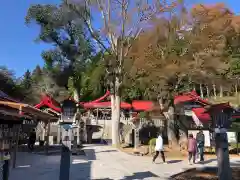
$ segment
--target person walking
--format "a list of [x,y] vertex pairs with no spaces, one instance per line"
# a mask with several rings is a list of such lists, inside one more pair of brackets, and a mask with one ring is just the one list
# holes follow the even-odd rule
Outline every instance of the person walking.
[[205,135],[204,135],[202,130],[200,130],[197,134],[196,139],[197,141],[198,153],[200,157],[200,162],[203,162],[204,160],[204,153],[205,139]]
[[165,163],[166,163],[165,158],[164,152],[163,149],[163,139],[160,133],[159,134],[156,140],[155,150],[155,154],[152,161],[154,164],[157,157],[158,157],[161,152],[162,161]]
[[34,146],[36,141],[36,133],[34,128],[30,133],[28,143],[28,147],[31,152],[34,150]]
[[190,166],[192,164],[191,161],[193,158],[193,164],[195,164],[197,149],[197,142],[195,138],[194,139],[193,134],[189,134],[188,143],[188,158]]

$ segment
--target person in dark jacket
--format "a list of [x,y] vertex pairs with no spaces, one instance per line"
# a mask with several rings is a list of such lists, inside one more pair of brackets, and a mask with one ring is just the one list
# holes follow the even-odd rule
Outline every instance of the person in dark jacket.
[[28,147],[31,152],[34,150],[34,146],[36,141],[36,133],[34,128],[30,133],[29,136]]
[[202,130],[200,130],[197,134],[196,139],[197,141],[198,153],[200,157],[200,162],[204,161],[204,152],[205,140],[205,136]]

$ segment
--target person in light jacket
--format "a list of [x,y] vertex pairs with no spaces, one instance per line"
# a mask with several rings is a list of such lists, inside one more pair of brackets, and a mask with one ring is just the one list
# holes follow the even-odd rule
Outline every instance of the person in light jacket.
[[153,161],[154,164],[157,157],[158,157],[161,152],[162,161],[165,163],[167,163],[165,161],[165,157],[163,147],[163,139],[160,133],[159,134],[156,140],[155,150],[155,154],[152,161]]

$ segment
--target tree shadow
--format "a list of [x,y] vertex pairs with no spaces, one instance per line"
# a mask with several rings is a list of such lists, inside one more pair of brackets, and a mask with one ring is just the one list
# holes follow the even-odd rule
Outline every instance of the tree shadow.
[[198,164],[208,164],[217,160],[218,159],[210,159],[208,160],[203,161],[201,162],[196,163]]
[[126,180],[141,179],[150,178],[155,177],[159,177],[159,176],[149,171],[144,171],[146,172],[137,172],[130,176],[126,176],[123,178],[119,180]]
[[[61,158],[62,157],[53,155],[54,156],[45,156],[36,154],[26,153],[20,153],[18,158],[17,161],[17,165],[15,169],[11,169],[10,172],[9,180],[32,180],[34,176],[35,180],[43,179],[59,179],[60,173],[60,166]],[[75,179],[82,180],[91,179],[91,166],[92,162],[90,161],[96,160],[96,158],[94,150],[89,148],[85,150],[87,154],[87,156],[82,155],[78,156],[70,156],[70,153],[64,155],[67,162],[71,161],[70,162],[70,167],[68,163],[63,166],[66,168],[62,168],[65,172],[63,173],[67,178],[68,174],[68,169],[69,171],[69,179]]]
[[169,164],[173,164],[178,163],[184,161],[182,160],[171,160],[166,162]]
[[[126,176],[118,180],[126,180],[141,179],[150,178],[154,177],[156,178],[160,178],[160,177],[153,173],[149,171],[144,171],[146,172],[137,172],[130,176]],[[91,179],[94,180],[113,180],[115,179],[107,178],[101,178],[97,179]]]
[[[207,167],[199,168],[195,168],[189,169],[185,171],[174,175],[169,178],[169,180],[175,180],[186,179],[203,180],[208,180],[213,179],[211,180],[215,180],[219,179],[217,177],[218,168],[216,167],[211,167],[205,166]],[[240,168],[238,167],[231,167],[233,180],[238,180],[240,176]]]
[[119,152],[116,150],[107,150],[103,151],[98,151],[94,153],[101,153],[114,152]]
[[96,160],[96,155],[94,150],[92,149],[84,149],[86,155],[88,160],[91,161]]

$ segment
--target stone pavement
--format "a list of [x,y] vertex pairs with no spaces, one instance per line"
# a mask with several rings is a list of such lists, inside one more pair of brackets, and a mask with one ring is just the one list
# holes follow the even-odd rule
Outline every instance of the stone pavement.
[[[182,161],[177,159],[167,159],[168,164],[162,164],[160,159],[156,164],[152,164],[151,158],[147,157],[143,157],[135,156],[127,154],[109,146],[99,145],[90,145],[85,148],[86,156],[74,156],[71,158],[71,162],[70,180],[104,180],[139,179],[146,179],[152,180],[156,179],[161,180],[166,179],[172,175],[193,167],[189,165],[186,161]],[[34,154],[24,153],[19,153],[17,161],[17,168],[12,170],[11,169],[10,180],[58,180],[59,172],[60,155],[55,155],[47,156]],[[208,166],[216,166],[216,159],[210,159],[206,161]],[[235,162],[238,161],[240,162],[240,158],[232,160]],[[206,165],[195,165],[193,166],[201,167]]]

